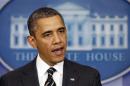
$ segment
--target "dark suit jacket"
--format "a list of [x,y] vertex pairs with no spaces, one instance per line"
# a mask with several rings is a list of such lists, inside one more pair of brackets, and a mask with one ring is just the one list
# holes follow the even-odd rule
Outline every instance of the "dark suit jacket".
[[[63,76],[63,82],[62,86],[101,86],[100,77],[98,71],[90,67],[81,65],[74,62],[70,61],[66,59],[65,59],[64,63]],[[33,61],[21,68],[17,69],[14,71],[8,73],[0,78],[0,86],[39,86],[38,78],[37,74],[36,65],[36,60],[33,60]]]

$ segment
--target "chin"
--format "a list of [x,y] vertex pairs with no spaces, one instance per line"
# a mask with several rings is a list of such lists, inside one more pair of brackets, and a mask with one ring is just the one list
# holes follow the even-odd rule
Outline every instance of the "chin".
[[55,58],[56,63],[62,62],[64,59],[64,57],[56,59]]

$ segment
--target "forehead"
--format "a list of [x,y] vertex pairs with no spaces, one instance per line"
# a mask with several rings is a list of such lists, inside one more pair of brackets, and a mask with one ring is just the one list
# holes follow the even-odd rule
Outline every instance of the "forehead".
[[54,16],[46,18],[41,18],[37,20],[37,26],[40,28],[46,28],[44,29],[54,27],[56,27],[54,28],[59,27],[63,27],[64,25],[64,23],[60,17],[61,16],[55,15],[57,16]]

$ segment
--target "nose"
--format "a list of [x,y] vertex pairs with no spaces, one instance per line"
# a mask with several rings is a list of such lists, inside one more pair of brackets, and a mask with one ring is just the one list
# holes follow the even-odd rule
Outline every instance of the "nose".
[[61,43],[61,39],[59,35],[56,33],[54,35],[53,42],[54,44],[58,44]]

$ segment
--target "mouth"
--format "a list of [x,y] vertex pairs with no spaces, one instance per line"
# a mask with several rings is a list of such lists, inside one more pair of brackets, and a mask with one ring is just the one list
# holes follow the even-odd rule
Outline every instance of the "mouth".
[[63,55],[64,53],[64,47],[56,47],[58,48],[54,48],[52,51],[54,55],[55,54],[57,56]]

